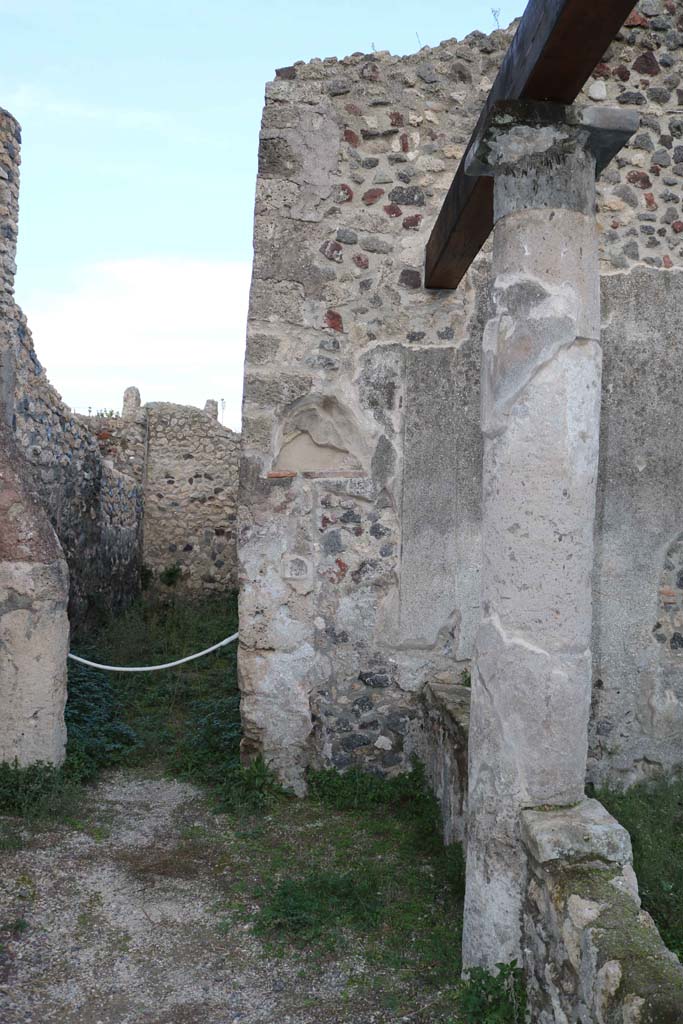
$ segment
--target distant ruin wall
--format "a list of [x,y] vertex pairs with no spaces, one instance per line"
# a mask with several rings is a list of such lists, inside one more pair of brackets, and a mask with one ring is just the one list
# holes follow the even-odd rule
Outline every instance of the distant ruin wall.
[[70,570],[69,615],[73,629],[126,606],[140,591],[142,565],[146,562],[157,585],[166,569],[181,591],[192,594],[213,593],[236,586],[235,523],[239,436],[218,423],[216,402],[208,403],[208,411],[158,402],[141,408],[136,388],[124,397],[124,416],[110,418],[77,416],[63,403],[39,362],[25,317],[14,301],[15,256],[18,220],[20,128],[10,114],[0,110],[0,404],[3,422],[7,425],[22,456],[26,486],[46,512],[60,542]]
[[[413,747],[418,695],[426,682],[454,682],[469,657],[479,612],[480,506],[479,355],[490,299],[486,249],[456,292],[426,292],[421,285],[425,243],[512,34],[501,31],[448,41],[405,58],[379,52],[282,68],[266,92],[255,208],[255,257],[246,355],[240,504],[241,622],[240,670],[246,756],[261,750],[294,788],[300,788],[306,764],[360,764],[391,773],[406,764]],[[666,554],[682,533],[683,425],[675,399],[683,383],[676,317],[683,295],[683,214],[680,184],[683,177],[683,28],[674,5],[644,0],[594,72],[582,101],[635,106],[642,114],[642,128],[598,182],[605,323],[605,381],[600,492],[602,508],[596,579],[596,691],[590,777],[628,783],[646,773],[683,769],[683,651],[677,619],[658,629],[660,590],[672,574]],[[624,337],[644,379],[642,389],[621,356]]]
[[236,504],[240,435],[218,423],[215,402],[207,402],[207,410],[170,403],[150,403],[141,405],[124,403],[123,415],[115,417],[90,417],[87,422],[99,445],[105,462],[134,477],[144,497],[143,546],[142,560],[151,585],[162,591],[171,586],[179,592],[199,596],[219,593],[237,587],[236,522]]

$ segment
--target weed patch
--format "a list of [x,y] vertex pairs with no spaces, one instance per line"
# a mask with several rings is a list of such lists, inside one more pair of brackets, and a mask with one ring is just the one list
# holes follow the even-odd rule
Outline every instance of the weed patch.
[[324,933],[344,927],[366,930],[376,925],[380,915],[381,903],[377,890],[377,880],[354,872],[334,873],[316,870],[298,879],[289,878],[280,882],[275,891],[268,895],[256,918],[256,933],[267,936],[282,935],[308,943],[320,938]]
[[497,973],[493,974],[480,967],[472,968],[458,998],[458,1007],[462,1016],[463,1024],[523,1024],[525,1019],[526,1001],[522,969],[517,966],[517,961],[507,964],[497,964]]

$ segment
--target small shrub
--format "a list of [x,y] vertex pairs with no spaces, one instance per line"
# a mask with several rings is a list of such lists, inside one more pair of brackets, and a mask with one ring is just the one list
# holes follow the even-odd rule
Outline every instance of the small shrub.
[[182,567],[177,562],[172,565],[168,566],[160,572],[159,579],[166,587],[174,587],[178,582],[182,576]]
[[256,919],[256,931],[262,935],[279,936],[306,942],[319,937],[324,932],[345,926],[363,930],[373,928],[378,922],[381,906],[372,874],[366,875],[352,872],[336,873],[317,870],[300,879],[289,878],[281,881],[274,891],[268,895]]
[[460,684],[465,687],[471,688],[471,671],[468,669],[463,669],[460,675]]
[[209,786],[222,786],[232,779],[235,769],[239,767],[239,749],[241,734],[238,695],[226,697],[205,698],[190,703],[184,729],[173,748],[169,764],[170,771],[190,781]]
[[523,973],[515,961],[509,964],[496,964],[498,974],[493,974],[481,967],[475,967],[471,969],[458,997],[458,1007],[464,1024],[523,1024],[525,1019],[526,1001]]
[[22,768],[15,759],[14,763],[0,762],[0,813],[15,816],[27,817],[50,805],[54,797],[61,789],[63,781],[62,772],[53,765],[39,762]]
[[69,661],[68,676],[68,698],[65,710],[65,719],[68,737],[66,762],[63,770],[71,779],[81,782],[91,781],[102,768],[113,767],[122,763],[136,742],[136,736],[132,728],[121,720],[122,708],[115,696],[109,676],[100,670]]
[[277,798],[283,795],[283,791],[273,773],[260,756],[247,766],[236,765],[226,773],[225,779],[215,793],[218,809],[235,812],[245,811],[252,812],[261,812],[272,806]]
[[310,794],[324,804],[337,810],[367,810],[379,807],[402,809],[413,815],[426,813],[432,815],[435,810],[432,795],[426,783],[423,767],[415,761],[412,771],[390,778],[379,776],[355,767],[341,773],[333,769],[309,770],[307,777]]

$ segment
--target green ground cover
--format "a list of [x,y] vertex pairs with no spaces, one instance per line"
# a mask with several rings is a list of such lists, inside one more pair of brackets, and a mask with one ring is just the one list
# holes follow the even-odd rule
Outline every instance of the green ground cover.
[[[122,767],[132,771],[175,776],[204,788],[212,812],[226,815],[231,827],[210,833],[190,828],[179,847],[169,852],[169,871],[177,875],[185,861],[210,863],[220,875],[231,879],[216,910],[216,928],[228,930],[245,923],[258,935],[269,954],[303,957],[309,967],[354,954],[365,965],[347,991],[350,1001],[361,997],[398,1016],[421,1008],[416,1020],[490,1024],[522,1021],[516,976],[509,972],[499,981],[482,976],[464,987],[460,981],[460,940],[465,875],[461,847],[442,845],[436,802],[426,786],[421,768],[391,781],[354,771],[341,776],[333,771],[310,772],[308,800],[297,800],[283,793],[262,761],[246,769],[239,765],[240,728],[235,645],[195,662],[155,674],[108,674],[69,663],[68,750],[65,768],[0,766],[0,814],[20,816],[39,827],[41,818],[91,830],[107,826],[79,820],[84,790],[104,769]],[[103,627],[89,645],[80,643],[79,654],[110,664],[151,664],[173,660],[215,643],[238,629],[235,598],[190,605],[177,600],[161,606],[145,601]],[[0,819],[0,846],[16,850],[20,831]]]
[[683,960],[683,780],[669,782],[646,782],[635,786],[625,793],[617,793],[606,789],[595,794],[609,811],[629,832],[632,838],[634,866],[638,880],[643,907],[652,915],[667,946]]

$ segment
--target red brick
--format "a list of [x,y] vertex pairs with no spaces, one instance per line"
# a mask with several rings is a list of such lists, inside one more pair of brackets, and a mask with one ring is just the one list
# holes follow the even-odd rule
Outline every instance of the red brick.
[[320,250],[321,254],[325,256],[328,260],[339,263],[343,262],[343,247],[338,241],[327,240],[321,245]]
[[403,115],[399,112],[394,111],[389,114],[391,125],[395,127],[404,127],[404,119]]
[[407,153],[410,148],[410,142],[409,137],[407,133],[401,133],[400,140],[402,152]]
[[612,72],[613,76],[624,82],[628,81],[630,77],[630,70],[623,65],[618,65]]
[[636,187],[643,189],[649,189],[652,183],[650,178],[647,173],[641,170],[634,169],[628,172],[627,177],[627,181]]
[[410,230],[417,230],[419,227],[423,218],[421,214],[412,214],[412,215],[405,217],[403,221],[403,228]]
[[343,321],[341,316],[338,312],[331,309],[328,309],[325,316],[325,325],[329,328],[336,331],[341,332],[343,331]]
[[655,200],[654,194],[651,192],[645,192],[644,195],[644,199],[648,210],[652,211],[658,209],[658,205]]
[[343,136],[343,140],[354,147],[358,147],[360,143],[360,139],[357,133],[352,129],[346,126]]
[[597,78],[608,79],[611,74],[611,70],[607,64],[603,63],[599,63],[596,67],[593,72],[593,76]]
[[344,183],[339,185],[336,194],[336,203],[343,203],[353,201],[354,193],[349,185]]
[[624,24],[628,27],[648,27],[648,21],[644,16],[637,11],[633,11],[626,20]]
[[364,193],[361,198],[364,204],[369,206],[374,204],[385,194],[385,190],[381,188],[371,188]]
[[634,62],[632,66],[633,70],[641,74],[652,76],[657,76],[660,72],[660,66],[654,54],[650,51],[643,51]]
[[364,270],[368,269],[369,265],[369,259],[364,253],[358,253],[353,256],[353,263],[359,268]]
[[272,471],[267,473],[267,479],[281,479],[292,478],[297,475],[296,471]]
[[397,204],[393,203],[384,206],[384,212],[390,217],[394,218],[398,217],[402,215],[402,210]]

